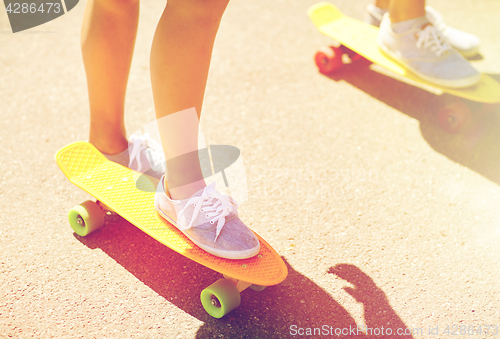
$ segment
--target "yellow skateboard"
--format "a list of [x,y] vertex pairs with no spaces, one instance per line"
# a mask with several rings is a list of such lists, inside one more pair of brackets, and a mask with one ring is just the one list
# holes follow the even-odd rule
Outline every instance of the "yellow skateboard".
[[64,147],[57,152],[55,158],[59,167],[71,182],[96,198],[97,202],[87,201],[71,209],[68,214],[70,225],[78,235],[85,236],[103,225],[105,211],[113,211],[164,245],[190,259],[217,272],[222,273],[224,277],[202,291],[201,296],[202,305],[211,316],[218,318],[222,317],[240,304],[240,292],[249,287],[255,290],[261,290],[265,287],[278,284],[287,277],[287,268],[282,259],[271,246],[258,236],[261,246],[259,254],[249,259],[233,260],[213,256],[192,243],[184,234],[157,214],[154,205],[155,180],[111,161],[106,158],[93,146],[86,142],[76,142]]
[[[308,15],[320,32],[339,42],[340,46],[324,48],[315,54],[315,60],[320,72],[327,75],[332,73],[342,67],[346,58],[342,55],[346,55],[353,61],[364,57],[373,63],[381,66],[397,75],[410,80],[413,85],[418,85],[438,94],[447,93],[456,97],[478,102],[483,104],[481,111],[486,112],[491,112],[495,110],[500,102],[500,84],[488,75],[483,74],[479,83],[470,87],[457,89],[437,85],[426,81],[383,54],[380,50],[377,43],[378,28],[368,24],[344,15],[337,7],[330,3],[324,2],[313,5],[308,11]],[[457,132],[470,115],[472,110],[463,102],[458,100],[441,109],[438,114],[440,124],[443,129],[452,133]]]

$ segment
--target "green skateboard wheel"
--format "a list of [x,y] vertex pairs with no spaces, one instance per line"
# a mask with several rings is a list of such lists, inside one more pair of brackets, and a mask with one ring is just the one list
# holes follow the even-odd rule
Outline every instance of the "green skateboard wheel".
[[208,314],[215,318],[221,318],[240,305],[241,299],[240,293],[234,284],[230,280],[224,279],[220,279],[201,292],[201,301],[204,308]]
[[74,232],[80,236],[85,236],[96,230],[101,227],[104,223],[104,215],[101,209],[95,202],[91,201],[85,201],[85,202],[72,208],[68,213],[68,219],[71,226]]

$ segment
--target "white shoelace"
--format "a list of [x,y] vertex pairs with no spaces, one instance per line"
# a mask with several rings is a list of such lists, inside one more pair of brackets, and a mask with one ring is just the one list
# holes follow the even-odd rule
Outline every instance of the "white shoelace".
[[144,135],[140,136],[132,136],[129,142],[129,166],[135,159],[137,162],[137,168],[136,170],[140,172],[142,169],[143,165],[141,161],[141,155],[143,151],[146,151],[146,155],[150,163],[151,168],[155,169],[160,166],[163,166],[163,151],[161,145],[153,139],[151,138],[149,133],[145,133]]
[[451,49],[451,45],[447,41],[437,29],[437,28],[429,24],[418,34],[418,38],[416,46],[419,48],[429,49],[434,52],[435,52],[437,56],[440,56],[447,51]]
[[187,203],[183,209],[178,212],[178,220],[181,220],[189,206],[194,206],[193,214],[190,222],[187,226],[183,226],[178,223],[178,228],[184,231],[191,228],[198,215],[200,212],[205,213],[207,218],[212,218],[209,224],[214,224],[217,222],[215,242],[225,223],[225,217],[229,215],[232,211],[237,215],[237,204],[235,200],[228,196],[223,195],[215,190],[215,182],[204,188],[203,193],[199,196],[191,198]]

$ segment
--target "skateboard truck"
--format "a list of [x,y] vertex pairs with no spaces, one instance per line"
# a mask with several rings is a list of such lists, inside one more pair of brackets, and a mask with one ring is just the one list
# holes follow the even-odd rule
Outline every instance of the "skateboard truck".
[[81,215],[78,215],[77,219],[77,223],[82,226],[85,227],[85,222],[83,218],[82,219]]

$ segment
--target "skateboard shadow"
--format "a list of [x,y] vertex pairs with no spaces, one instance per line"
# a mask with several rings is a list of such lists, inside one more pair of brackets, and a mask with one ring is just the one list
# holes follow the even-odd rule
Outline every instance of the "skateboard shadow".
[[[202,319],[204,323],[197,332],[197,338],[285,338],[303,336],[314,338],[324,337],[347,338],[394,338],[397,329],[406,329],[406,326],[389,304],[383,291],[377,287],[371,278],[354,265],[346,264],[338,264],[327,271],[355,287],[344,289],[359,302],[364,305],[364,318],[366,326],[360,324],[359,329],[355,320],[347,310],[325,290],[308,278],[295,270],[285,259],[288,269],[288,278],[279,285],[270,287],[261,292],[247,291],[242,292],[242,305],[227,316],[221,319],[214,319],[207,315]],[[392,335],[382,335],[379,331],[383,328],[385,332],[391,326]],[[399,338],[413,338],[412,335],[403,335]]]
[[[299,334],[300,329],[316,328],[326,331],[345,330],[338,338],[353,338],[352,331],[357,331],[357,324],[348,311],[325,290],[308,278],[295,270],[286,262],[289,274],[285,281],[280,284],[258,292],[248,289],[241,293],[242,301],[240,306],[222,319],[214,319],[204,311],[199,298],[201,290],[221,278],[220,274],[195,263],[159,243],[117,215],[106,216],[106,226],[84,238],[74,234],[77,239],[91,249],[100,249],[147,286],[178,308],[203,322],[197,333],[197,338],[219,337],[232,338],[280,338],[293,337],[294,331]],[[342,279],[352,287],[345,287],[346,292],[364,305],[365,325],[372,330],[393,327],[395,332],[397,328],[406,328],[404,323],[390,306],[383,291],[377,287],[371,278],[355,266],[347,264],[341,264],[329,269],[333,279]],[[366,333],[366,328],[358,332],[355,337],[372,338]],[[388,338],[392,336],[372,335],[378,338]],[[413,338],[408,335],[400,338]],[[310,337],[319,337],[318,333]],[[338,337],[333,333],[330,337]]]
[[[420,124],[421,135],[431,147],[451,160],[469,168],[495,183],[500,185],[500,153],[497,148],[500,143],[500,121],[499,116],[500,108],[489,114],[474,113],[457,134],[450,134],[440,128],[437,114],[442,107],[456,100],[453,96],[448,94],[436,95],[425,90],[403,82],[370,69],[370,62],[363,59],[345,66],[329,78],[336,81],[346,81],[369,95],[406,115],[418,120]],[[471,107],[472,111],[478,111],[482,104],[466,101],[467,105]],[[488,74],[497,81],[500,82],[500,74]]]
[[[364,305],[364,317],[365,325],[357,324],[349,312],[325,290],[308,278],[295,270],[285,260],[289,273],[287,279],[279,285],[268,288],[262,292],[246,291],[242,292],[242,305],[227,316],[221,319],[214,319],[207,315],[202,319],[204,323],[197,333],[197,338],[214,338],[218,337],[241,338],[284,338],[302,336],[314,338],[324,337],[347,338],[394,338],[397,329],[405,330],[406,326],[389,304],[384,292],[376,286],[371,278],[354,265],[346,264],[340,264],[330,268],[327,273],[333,274],[332,279],[340,278],[352,286],[344,289],[359,302]],[[390,326],[392,335],[384,335],[379,331],[383,328],[385,332]],[[402,338],[413,338],[411,334],[407,335],[396,336]]]

